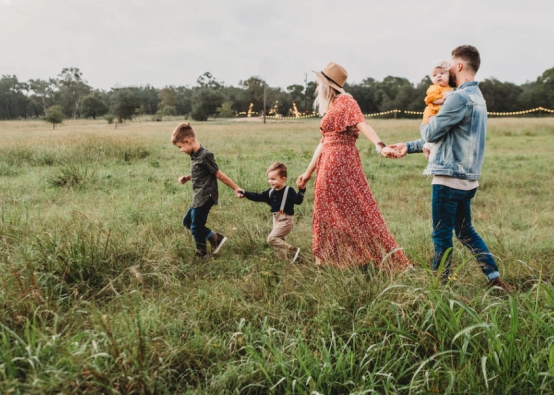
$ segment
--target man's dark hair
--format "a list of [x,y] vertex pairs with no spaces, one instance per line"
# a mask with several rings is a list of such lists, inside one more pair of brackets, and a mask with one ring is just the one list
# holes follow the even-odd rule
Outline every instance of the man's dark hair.
[[453,57],[462,59],[467,65],[470,69],[471,68],[476,74],[479,69],[481,61],[479,51],[474,46],[468,45],[463,45],[456,48],[451,52]]

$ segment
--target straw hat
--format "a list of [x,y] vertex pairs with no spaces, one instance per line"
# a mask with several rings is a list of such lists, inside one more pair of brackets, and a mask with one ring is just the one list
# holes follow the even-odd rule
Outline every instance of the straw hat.
[[330,62],[321,72],[316,71],[312,71],[320,77],[328,82],[333,88],[342,93],[346,93],[343,88],[347,78],[348,74],[344,68],[334,62]]

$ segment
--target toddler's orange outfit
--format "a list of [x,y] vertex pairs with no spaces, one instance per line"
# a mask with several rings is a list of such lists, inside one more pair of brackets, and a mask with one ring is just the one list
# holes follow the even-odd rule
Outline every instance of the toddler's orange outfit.
[[434,101],[439,100],[444,98],[444,93],[452,90],[452,88],[448,86],[444,87],[436,84],[432,84],[428,89],[424,100],[427,106],[424,111],[423,118],[423,123],[428,124],[427,120],[430,116],[434,116],[439,112],[441,105],[431,103]]

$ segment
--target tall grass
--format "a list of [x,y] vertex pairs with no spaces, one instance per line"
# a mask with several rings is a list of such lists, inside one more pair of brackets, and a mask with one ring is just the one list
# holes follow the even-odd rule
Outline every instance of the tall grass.
[[[174,122],[130,123],[116,130],[101,121],[71,121],[54,131],[39,122],[0,122],[0,393],[243,394],[289,393],[304,394],[553,393],[554,385],[553,191],[551,146],[554,142],[554,118],[534,119],[491,119],[483,181],[473,205],[475,226],[498,259],[503,278],[519,290],[511,296],[487,288],[475,262],[460,244],[455,244],[453,279],[443,286],[428,270],[433,248],[430,239],[430,181],[421,176],[425,158],[413,155],[397,162],[378,158],[369,142],[357,142],[369,183],[391,230],[416,267],[415,271],[391,275],[374,270],[317,268],[310,253],[311,239],[312,185],[297,212],[291,242],[301,247],[308,262],[295,266],[277,260],[265,241],[271,225],[267,206],[235,199],[232,191],[220,184],[220,203],[210,214],[208,225],[230,237],[220,256],[204,263],[193,260],[194,242],[179,223],[190,202],[190,187],[177,184],[177,177],[188,172],[189,160],[168,142]],[[304,170],[319,139],[317,121],[272,123],[207,123],[195,125],[201,142],[214,153],[222,170],[247,190],[265,190],[265,168],[277,159],[289,165],[290,182]],[[418,121],[369,121],[387,143],[417,138]]]

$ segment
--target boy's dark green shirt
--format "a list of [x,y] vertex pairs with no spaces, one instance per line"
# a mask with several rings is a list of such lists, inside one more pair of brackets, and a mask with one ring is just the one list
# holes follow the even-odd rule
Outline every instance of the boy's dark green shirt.
[[215,175],[219,169],[213,154],[202,146],[198,150],[190,155],[191,159],[191,179],[193,191],[193,196],[192,207],[195,208],[203,206],[210,198],[214,201],[214,205],[218,203],[218,189],[217,178]]

